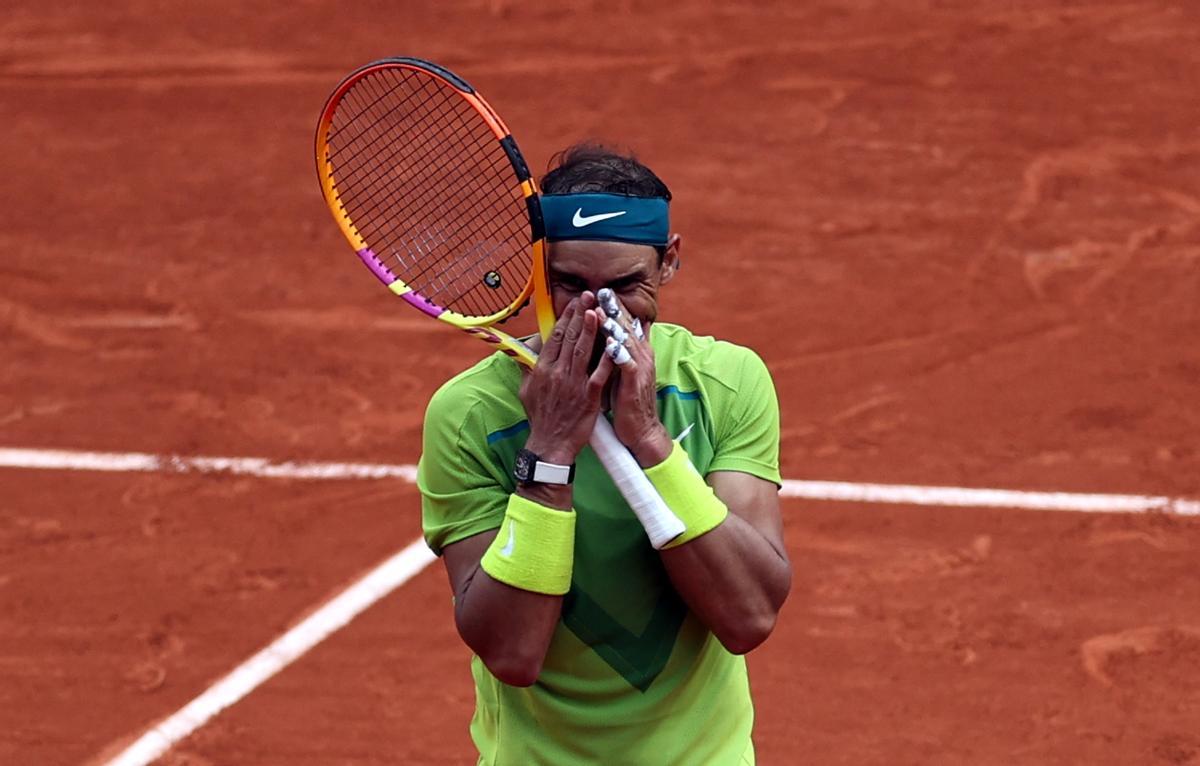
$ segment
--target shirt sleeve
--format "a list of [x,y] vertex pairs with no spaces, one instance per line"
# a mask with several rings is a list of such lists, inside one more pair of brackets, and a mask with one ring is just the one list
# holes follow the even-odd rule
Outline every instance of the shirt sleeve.
[[422,524],[426,542],[434,553],[440,556],[445,546],[472,536],[501,526],[511,491],[505,487],[503,468],[495,463],[487,450],[486,437],[477,426],[470,405],[458,400],[452,390],[444,387],[435,394],[426,412],[423,433],[423,448],[418,467],[417,482],[422,498]]
[[752,474],[781,486],[779,464],[780,426],[778,399],[769,371],[760,357],[749,349],[739,347],[741,361],[737,382],[728,398],[717,406],[714,419],[717,423],[713,458],[707,471],[737,471]]

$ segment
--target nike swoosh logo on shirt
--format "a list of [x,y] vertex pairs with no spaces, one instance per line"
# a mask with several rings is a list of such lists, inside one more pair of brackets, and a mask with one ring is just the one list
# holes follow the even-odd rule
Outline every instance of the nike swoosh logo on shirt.
[[579,208],[575,213],[572,220],[573,225],[577,228],[582,228],[597,222],[617,217],[626,214],[627,211],[621,211],[597,214],[586,216],[582,215],[582,208]]
[[694,426],[694,422],[685,427],[675,438],[674,441],[681,442],[690,432]]
[[514,548],[515,538],[515,529],[510,519],[508,523],[508,530],[509,536],[507,542],[499,552],[503,557],[511,557]]

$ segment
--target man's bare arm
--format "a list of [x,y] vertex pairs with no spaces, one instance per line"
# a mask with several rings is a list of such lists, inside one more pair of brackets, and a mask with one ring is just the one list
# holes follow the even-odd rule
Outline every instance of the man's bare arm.
[[562,597],[545,595],[519,589],[494,580],[480,566],[480,560],[499,531],[495,530],[476,535],[445,547],[443,557],[455,600],[455,621],[460,636],[498,679],[513,686],[529,686],[537,679],[562,609]]
[[745,473],[718,470],[705,479],[729,510],[729,516],[713,530],[685,544],[661,552],[663,562],[676,589],[689,607],[731,653],[742,654],[761,644],[773,630],[779,611],[790,590],[792,571],[784,546],[777,487],[773,483]]
[[[455,598],[455,621],[461,637],[498,679],[513,686],[528,686],[537,679],[562,609],[562,598],[514,587],[490,577],[480,564],[499,531],[489,531],[444,547],[443,556]],[[587,443],[599,412],[601,394],[612,364],[602,365],[594,371],[588,369],[599,321],[593,311],[596,296],[586,292],[570,302],[540,354],[536,367],[524,376],[519,394],[531,427],[525,446],[548,462],[562,465],[573,463],[580,449]],[[571,512],[573,497],[572,485],[534,484],[517,485],[516,493],[552,512]]]

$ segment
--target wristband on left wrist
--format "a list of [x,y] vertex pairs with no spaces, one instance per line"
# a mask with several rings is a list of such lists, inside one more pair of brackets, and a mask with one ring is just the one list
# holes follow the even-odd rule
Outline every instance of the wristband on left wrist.
[[671,441],[672,450],[666,460],[645,470],[646,476],[658,491],[666,504],[686,526],[685,532],[669,542],[662,548],[673,548],[691,541],[711,531],[724,522],[729,513],[728,509],[692,464],[686,452],[678,442]]

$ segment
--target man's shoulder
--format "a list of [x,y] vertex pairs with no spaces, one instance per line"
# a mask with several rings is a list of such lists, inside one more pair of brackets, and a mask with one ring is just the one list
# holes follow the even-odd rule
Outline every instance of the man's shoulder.
[[427,412],[427,418],[442,414],[453,414],[463,418],[473,408],[481,404],[504,405],[518,402],[517,391],[520,384],[520,370],[515,362],[498,351],[450,378],[437,389],[431,398]]
[[[706,335],[696,335],[683,326],[657,322],[652,329],[656,360],[660,370],[668,378],[678,371],[687,370],[694,374],[701,375],[725,386],[735,388],[744,375],[769,375],[761,358],[754,350],[746,346]],[[672,381],[665,379],[660,381],[660,385],[670,385]]]

